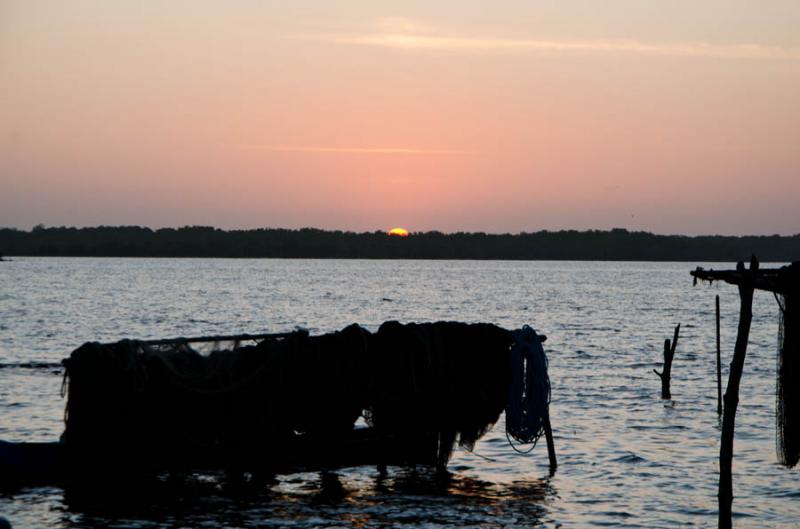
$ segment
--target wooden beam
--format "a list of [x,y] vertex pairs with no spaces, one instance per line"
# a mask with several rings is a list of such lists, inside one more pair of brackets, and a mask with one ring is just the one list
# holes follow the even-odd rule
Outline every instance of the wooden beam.
[[721,377],[721,351],[720,328],[720,300],[719,295],[716,295],[715,306],[716,304],[716,359],[717,381],[717,411],[718,415],[722,415],[722,400]]
[[712,282],[716,280],[724,281],[731,284],[738,285],[744,284],[751,285],[755,289],[768,291],[778,293],[784,293],[785,287],[779,283],[779,272],[783,269],[771,269],[757,270],[754,274],[749,270],[742,269],[732,270],[707,270],[699,267],[695,270],[690,272],[696,283],[697,279]]
[[295,332],[281,333],[247,334],[195,337],[186,338],[182,337],[167,339],[145,340],[133,340],[137,343],[148,346],[159,345],[168,345],[182,343],[197,343],[210,342],[233,341],[243,342],[244,341],[259,341],[267,339],[277,339],[289,337],[296,333],[300,333],[309,334],[304,330],[300,330]]
[[[246,471],[256,473],[285,474],[336,469],[367,465],[381,465],[385,473],[386,466],[435,465],[436,461],[435,453],[431,453],[429,444],[409,445],[409,438],[392,435],[383,435],[370,428],[352,430],[347,436],[333,440],[324,436],[297,435],[289,441],[232,453],[227,447],[195,447],[175,453],[149,454],[144,463],[138,462],[132,465],[125,457],[97,460],[94,453],[84,454],[59,442],[45,443],[11,443],[0,441],[0,488],[37,485],[80,484],[105,486],[111,479],[127,480],[138,475],[152,475],[162,472],[180,473],[185,472],[230,470],[230,476]],[[108,454],[114,453],[115,446],[108,446]]]
[[746,270],[743,263],[737,263],[737,283],[741,300],[739,321],[733,358],[731,362],[728,381],[724,399],[720,454],[720,472],[718,497],[719,513],[718,526],[723,529],[730,529],[732,525],[732,503],[733,499],[732,484],[732,466],[735,417],[739,400],[739,388],[743,370],[752,317],[752,304],[759,263],[753,255],[750,265],[750,269]]

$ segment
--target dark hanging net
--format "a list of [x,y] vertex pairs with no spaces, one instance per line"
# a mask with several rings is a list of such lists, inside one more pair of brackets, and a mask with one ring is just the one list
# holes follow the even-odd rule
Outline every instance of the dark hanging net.
[[74,462],[100,468],[108,463],[139,469],[190,466],[199,459],[214,466],[273,466],[280,463],[281,454],[306,435],[334,443],[349,433],[365,405],[369,386],[368,332],[354,325],[339,332],[314,337],[298,332],[252,345],[230,344],[205,356],[185,341],[153,345],[128,339],[112,344],[86,343],[65,360],[68,400],[63,440]]
[[411,454],[431,454],[428,463],[442,465],[447,462],[456,443],[471,450],[475,443],[498,419],[506,404],[511,376],[510,350],[513,343],[512,333],[495,325],[446,322],[414,324],[383,323],[374,337],[373,343],[379,352],[375,357],[380,382],[376,386],[372,404],[367,411],[368,420],[379,432],[400,437]]
[[337,448],[352,439],[356,421],[362,413],[380,439],[392,439],[397,463],[446,464],[456,443],[470,449],[510,406],[509,432],[517,441],[531,442],[538,437],[549,397],[546,362],[538,337],[530,327],[514,333],[494,325],[451,322],[405,324],[387,322],[374,334],[356,325],[320,337],[298,332],[245,345],[240,343],[210,344],[211,353],[202,355],[196,343],[176,342],[151,343],[126,340],[111,344],[87,343],[65,360],[68,400],[64,441],[76,462],[102,466],[108,461],[127,462],[132,469],[190,467],[199,459],[215,466],[273,469],[283,464],[286,454],[299,454],[303,459],[337,457]]
[[776,296],[780,310],[779,319],[776,395],[776,435],[778,459],[780,463],[789,467],[794,467],[800,458],[800,342],[798,335],[800,324],[800,309],[797,305],[798,299],[798,263],[781,269],[779,281],[783,294]]

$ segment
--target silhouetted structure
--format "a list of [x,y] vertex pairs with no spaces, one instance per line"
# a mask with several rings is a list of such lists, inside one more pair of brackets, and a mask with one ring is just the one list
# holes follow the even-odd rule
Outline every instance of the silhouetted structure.
[[732,526],[732,464],[735,417],[739,399],[739,386],[743,371],[752,316],[752,303],[754,291],[758,289],[773,293],[780,307],[781,317],[778,351],[776,395],[776,426],[778,441],[778,458],[782,464],[792,467],[800,460],[800,310],[796,306],[800,292],[800,262],[777,269],[762,270],[754,255],[748,269],[739,261],[736,270],[723,271],[705,270],[699,268],[691,273],[694,278],[711,281],[722,280],[738,286],[741,301],[740,314],[735,347],[724,401],[720,456],[719,508],[719,527],[728,528]]
[[[71,480],[103,480],[110,474],[125,476],[219,468],[237,476],[247,471],[259,475],[374,464],[384,471],[387,465],[424,464],[444,469],[456,443],[469,448],[507,411],[507,434],[520,442],[534,443],[543,432],[552,448],[548,411],[550,389],[546,363],[539,336],[528,327],[512,332],[493,325],[450,322],[405,325],[388,321],[374,334],[354,324],[338,332],[313,337],[302,331],[284,334],[147,341],[124,340],[113,344],[86,343],[65,359],[66,428],[62,438],[62,470]],[[36,446],[24,447],[33,461]],[[362,415],[368,427],[354,427]],[[555,453],[551,448],[551,466],[555,468]],[[200,354],[203,347],[211,354]]]

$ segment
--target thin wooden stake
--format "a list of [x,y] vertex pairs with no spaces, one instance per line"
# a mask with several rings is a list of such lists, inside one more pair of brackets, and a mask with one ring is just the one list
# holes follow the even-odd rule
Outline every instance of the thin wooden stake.
[[752,304],[755,285],[755,280],[759,266],[757,259],[753,255],[750,265],[749,274],[744,274],[745,270],[744,263],[737,263],[737,271],[742,273],[743,279],[738,285],[741,303],[739,320],[733,358],[731,362],[728,381],[724,399],[720,454],[720,472],[718,497],[719,511],[719,528],[728,529],[732,528],[732,503],[733,499],[732,484],[732,464],[735,421],[735,416],[739,400],[739,388],[743,370],[752,317]]
[[543,422],[543,426],[547,444],[550,474],[553,475],[557,468],[557,463],[552,430],[548,412],[545,416]]
[[720,322],[720,300],[719,295],[716,295],[716,358],[717,380],[717,390],[718,402],[717,411],[718,415],[722,415],[723,411],[722,406],[721,372],[721,359]]
[[659,373],[657,370],[653,369],[653,372],[661,378],[662,394],[662,399],[671,399],[670,383],[671,375],[671,368],[678,340],[680,328],[680,323],[675,327],[673,340],[666,339],[664,345],[664,360],[663,373]]

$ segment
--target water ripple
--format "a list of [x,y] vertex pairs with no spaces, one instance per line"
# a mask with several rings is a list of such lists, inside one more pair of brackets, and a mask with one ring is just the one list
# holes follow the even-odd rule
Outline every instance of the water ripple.
[[[138,499],[78,498],[56,488],[38,488],[0,494],[0,511],[18,527],[299,527],[680,527],[713,527],[716,523],[717,461],[719,446],[714,343],[714,294],[720,294],[722,311],[723,374],[726,378],[736,331],[738,296],[735,289],[721,285],[692,287],[688,271],[701,263],[649,263],[168,259],[72,259],[18,258],[3,265],[0,286],[0,439],[22,441],[55,440],[64,426],[60,360],[84,341],[286,331],[301,325],[313,333],[332,331],[356,322],[374,331],[384,321],[490,321],[513,329],[527,323],[547,335],[553,390],[552,418],[560,467],[550,478],[544,445],[525,457],[510,451],[500,424],[475,446],[477,455],[457,450],[446,481],[425,473],[393,468],[383,480],[373,468],[361,467],[323,478],[315,474],[284,476],[274,485],[243,495],[224,490],[216,476],[194,476],[188,485],[174,490],[164,483]],[[737,528],[792,527],[800,517],[796,472],[774,463],[774,383],[777,307],[771,296],[757,294],[736,430],[734,489]],[[672,401],[660,400],[660,382],[651,369],[660,369],[663,344],[679,321],[683,327],[673,368]]]

